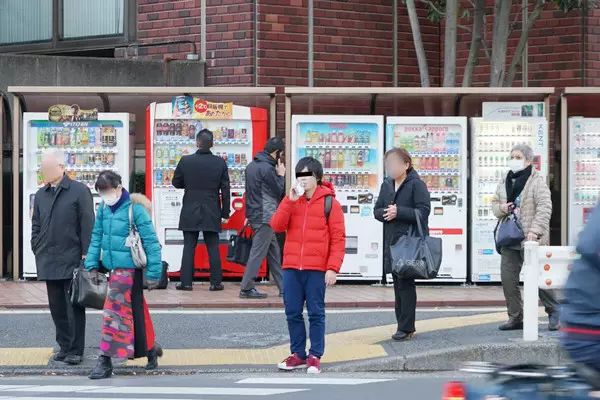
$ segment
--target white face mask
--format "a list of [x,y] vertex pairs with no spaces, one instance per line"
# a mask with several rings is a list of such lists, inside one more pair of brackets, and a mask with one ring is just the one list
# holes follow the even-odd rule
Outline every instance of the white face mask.
[[108,193],[100,196],[106,205],[111,206],[115,205],[119,200],[121,198],[114,192],[110,192],[112,193]]
[[509,160],[508,165],[511,171],[514,173],[520,172],[526,168],[524,160],[516,159],[513,159]]

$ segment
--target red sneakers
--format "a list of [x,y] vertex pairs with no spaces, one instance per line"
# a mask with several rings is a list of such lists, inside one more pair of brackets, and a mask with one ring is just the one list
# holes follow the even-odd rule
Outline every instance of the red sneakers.
[[288,371],[299,369],[307,368],[307,363],[306,359],[301,358],[295,353],[294,353],[278,364],[278,369]]
[[317,374],[321,373],[320,359],[317,357],[313,355],[309,355],[307,361],[308,368],[307,373],[310,374]]

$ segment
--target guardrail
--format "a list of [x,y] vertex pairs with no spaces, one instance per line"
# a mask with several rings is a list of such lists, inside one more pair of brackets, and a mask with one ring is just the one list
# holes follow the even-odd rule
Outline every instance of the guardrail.
[[524,245],[524,292],[523,315],[524,319],[523,334],[523,340],[528,341],[537,341],[539,336],[538,325],[539,289],[562,289],[565,285],[574,261],[578,258],[575,247],[563,246],[541,246],[536,242],[526,242]]

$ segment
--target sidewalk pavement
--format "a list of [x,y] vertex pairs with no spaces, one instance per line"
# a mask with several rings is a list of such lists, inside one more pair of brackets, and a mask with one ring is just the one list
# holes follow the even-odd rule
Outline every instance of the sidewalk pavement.
[[[283,304],[276,287],[269,285],[257,285],[258,289],[269,294],[269,298],[262,300],[239,299],[239,283],[226,282],[224,292],[208,292],[208,282],[195,283],[193,292],[183,292],[175,290],[175,283],[170,283],[168,289],[147,292],[147,298],[150,308],[228,309],[243,308],[282,308]],[[493,307],[505,305],[501,286],[418,286],[418,307]],[[394,292],[392,287],[349,284],[341,283],[327,290],[326,305],[331,308],[388,308],[394,306]],[[47,308],[46,288],[44,282],[13,282],[1,281],[0,286],[0,309],[32,309]]]

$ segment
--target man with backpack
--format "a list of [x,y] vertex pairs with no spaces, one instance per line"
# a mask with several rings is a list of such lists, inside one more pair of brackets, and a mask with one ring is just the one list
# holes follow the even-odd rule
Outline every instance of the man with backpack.
[[[327,182],[323,182],[323,168],[320,162],[310,156],[300,159],[295,169],[297,181],[290,193],[282,202],[271,221],[272,228],[277,232],[286,232],[286,243],[284,248],[283,279],[285,311],[289,330],[291,355],[278,365],[280,370],[308,369],[308,373],[321,373],[320,360],[324,353],[325,339],[325,287],[334,285],[345,255],[345,228],[343,211],[339,202],[335,200],[333,186]],[[311,347],[307,356],[306,347],[306,331],[303,315],[304,303],[307,307],[310,327],[309,332]]]
[[282,296],[282,280],[280,247],[274,232],[269,223],[279,204],[285,192],[285,167],[281,160],[285,145],[281,138],[275,137],[268,140],[263,151],[257,154],[254,159],[247,167],[245,172],[246,204],[246,218],[254,232],[252,244],[241,285],[240,298],[255,299],[267,298],[267,294],[259,292],[255,287],[254,282],[262,262],[267,257],[268,268]]

